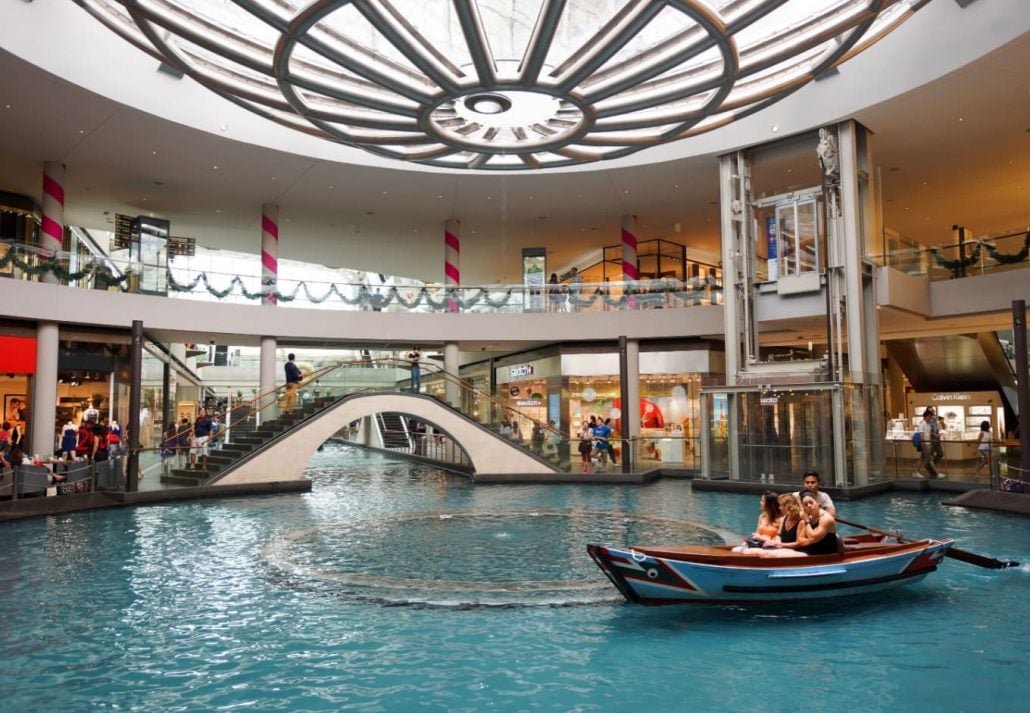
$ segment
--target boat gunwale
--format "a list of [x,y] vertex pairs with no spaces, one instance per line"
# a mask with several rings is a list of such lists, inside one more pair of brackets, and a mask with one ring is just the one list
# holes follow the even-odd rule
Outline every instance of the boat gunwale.
[[939,544],[951,545],[953,540],[924,539],[905,543],[882,543],[871,547],[866,544],[840,553],[823,555],[788,557],[764,557],[732,552],[729,545],[716,547],[698,546],[642,547],[621,547],[601,546],[610,553],[612,549],[639,553],[651,558],[680,563],[736,569],[793,569],[852,563],[914,553]]

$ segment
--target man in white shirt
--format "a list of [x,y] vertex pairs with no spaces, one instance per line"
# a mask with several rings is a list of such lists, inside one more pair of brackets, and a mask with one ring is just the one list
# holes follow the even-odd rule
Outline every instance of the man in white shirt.
[[[820,507],[825,510],[836,516],[836,510],[833,502],[829,495],[820,490],[821,479],[818,473],[810,470],[803,474],[803,489],[810,491],[816,495]],[[801,490],[794,494],[800,498]]]
[[914,474],[914,478],[921,479],[925,477],[919,470],[925,467],[929,477],[941,479],[947,476],[937,471],[934,461],[934,441],[940,437],[935,413],[932,408],[925,408],[923,418],[916,430],[920,435],[920,441],[921,461]]

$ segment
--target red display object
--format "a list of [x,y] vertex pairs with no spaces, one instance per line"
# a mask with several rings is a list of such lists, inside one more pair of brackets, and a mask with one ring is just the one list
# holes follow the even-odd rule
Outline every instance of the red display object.
[[0,336],[0,373],[6,373],[23,375],[34,374],[36,370],[36,338],[29,337]]

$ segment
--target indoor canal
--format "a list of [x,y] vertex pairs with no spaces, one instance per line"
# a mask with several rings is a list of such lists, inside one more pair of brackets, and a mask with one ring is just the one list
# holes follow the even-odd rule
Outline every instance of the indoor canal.
[[915,536],[951,537],[964,549],[1024,564],[995,572],[949,558],[922,582],[880,593],[825,602],[755,607],[706,606],[644,607],[625,602],[587,555],[585,544],[720,543],[752,531],[758,512],[758,496],[693,492],[688,480],[662,480],[647,486],[474,486],[467,478],[351,448],[329,445],[308,463],[311,493],[192,502],[61,515],[0,525],[0,683],[6,711],[218,711],[628,711],[1030,711],[1026,654],[1030,649],[1030,519],[946,506],[939,495],[897,494],[837,504],[843,518]]

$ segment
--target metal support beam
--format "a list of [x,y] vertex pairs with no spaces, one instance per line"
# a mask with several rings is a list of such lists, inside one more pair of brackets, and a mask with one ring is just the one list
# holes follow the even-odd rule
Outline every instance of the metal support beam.
[[126,489],[129,493],[138,491],[139,483],[139,456],[142,445],[141,440],[141,402],[142,380],[143,324],[142,320],[133,320],[132,327],[130,349],[130,361],[129,408],[128,421],[126,430],[129,443],[129,451],[126,478]]
[[1028,356],[1026,306],[1026,300],[1015,300],[1012,304],[1014,340],[1016,369],[1018,414],[1020,449],[1020,481],[1030,481],[1030,367],[1028,367]]

